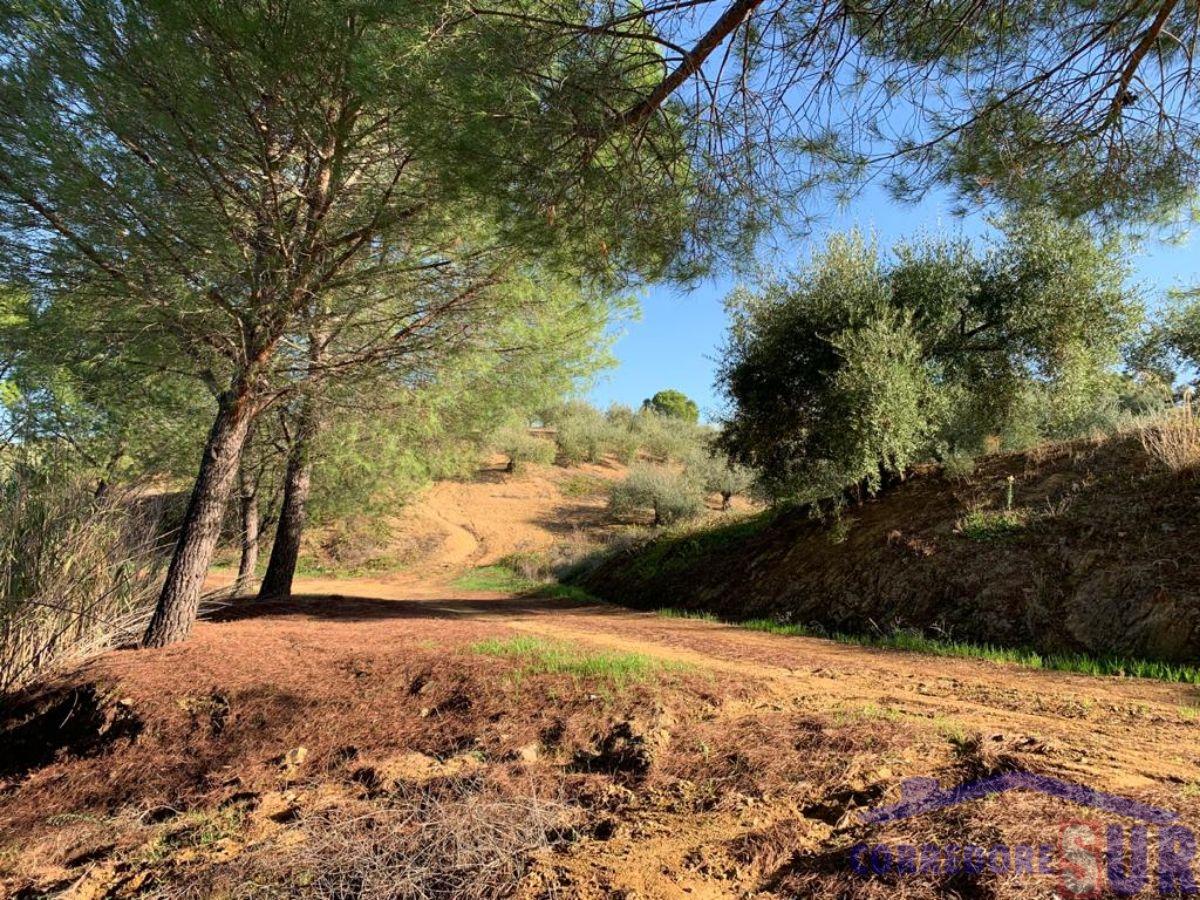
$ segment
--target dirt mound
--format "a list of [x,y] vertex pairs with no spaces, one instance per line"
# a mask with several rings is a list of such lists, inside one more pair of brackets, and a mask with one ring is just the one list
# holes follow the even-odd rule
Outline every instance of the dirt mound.
[[0,714],[0,733],[4,738],[6,751],[0,758],[0,785],[7,779],[18,779],[26,773],[62,758],[97,756],[112,748],[121,740],[134,741],[142,728],[142,723],[128,701],[107,695],[99,685],[86,683],[58,685],[28,695]]
[[767,514],[723,528],[664,538],[621,554],[587,577],[586,588],[606,599],[647,609],[667,605],[709,611],[734,619],[766,616],[829,630],[866,631],[912,628],[949,637],[1056,652],[1082,651],[1180,661],[1200,656],[1200,563],[1190,543],[1200,503],[1200,482],[1156,468],[1134,437],[1100,443],[1083,442],[988,458],[969,479],[953,480],[930,468],[862,506],[847,509],[839,523],[815,521],[806,509]]

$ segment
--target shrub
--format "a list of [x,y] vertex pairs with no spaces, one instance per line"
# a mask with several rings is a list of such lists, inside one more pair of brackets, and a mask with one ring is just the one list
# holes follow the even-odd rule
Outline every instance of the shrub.
[[578,464],[584,462],[601,462],[606,452],[610,435],[610,427],[599,414],[592,410],[588,415],[573,415],[558,423],[556,438],[559,450],[565,462],[569,464]]
[[750,488],[754,481],[753,473],[748,469],[732,462],[722,455],[705,452],[691,460],[687,466],[688,475],[699,483],[706,492],[719,494],[722,499],[722,510],[728,510],[732,496],[745,493]]
[[636,460],[640,446],[639,436],[627,426],[622,424],[608,422],[604,442],[607,450],[622,464],[628,465]]
[[975,457],[967,453],[957,452],[949,455],[943,462],[943,474],[948,478],[962,480],[969,478],[975,472],[976,462]]
[[494,449],[508,457],[507,471],[511,473],[520,473],[530,462],[546,465],[553,463],[556,453],[555,444],[549,440],[532,435],[526,427],[514,425],[503,428],[497,432],[491,443]]
[[1002,435],[1009,446],[1044,437],[1111,427],[1120,384],[1113,372],[1123,346],[1136,332],[1145,314],[1139,295],[1125,286],[1126,267],[1118,244],[1090,235],[1083,226],[1060,223],[1042,214],[1028,213],[1003,220],[1000,238],[984,249],[960,240],[932,239],[900,244],[887,256],[862,235],[836,236],[801,269],[736,292],[727,301],[731,321],[719,378],[731,411],[718,440],[734,459],[757,470],[761,486],[777,497],[801,501],[833,496],[848,487],[873,491],[946,446],[977,452],[988,435]]
[[666,416],[644,409],[635,418],[633,429],[641,448],[651,457],[661,462],[690,460],[706,450],[709,435],[705,428],[681,419]]
[[1159,422],[1144,429],[1141,433],[1141,443],[1149,455],[1175,473],[1200,469],[1200,422],[1195,415],[1192,400],[1192,392],[1189,388],[1181,406],[1165,414]]
[[610,425],[623,427],[627,429],[632,428],[636,415],[635,411],[627,405],[614,403],[606,411],[604,415],[606,420]]
[[626,515],[643,510],[652,510],[654,515],[653,524],[659,526],[695,518],[704,511],[704,503],[700,486],[691,478],[661,466],[634,466],[625,480],[612,487],[610,505],[613,512],[619,515]]
[[557,427],[569,420],[579,418],[598,417],[599,413],[591,404],[582,400],[568,400],[547,407],[538,412],[535,418],[545,427]]
[[96,499],[90,480],[19,466],[0,484],[0,694],[19,688],[52,670],[140,636],[152,612],[160,580],[163,547],[159,545],[162,502],[113,489]]

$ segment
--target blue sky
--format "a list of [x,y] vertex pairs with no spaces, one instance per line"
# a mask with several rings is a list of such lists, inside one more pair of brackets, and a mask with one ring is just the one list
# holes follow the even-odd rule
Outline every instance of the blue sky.
[[[619,365],[600,375],[586,397],[601,408],[617,402],[635,406],[658,390],[671,387],[682,391],[697,401],[705,418],[711,419],[721,410],[721,400],[714,387],[717,351],[722,342],[726,323],[722,300],[737,281],[733,277],[719,277],[685,293],[672,286],[653,287],[643,295],[641,320],[624,324],[613,349]],[[922,230],[980,235],[987,227],[981,215],[962,219],[951,216],[949,199],[937,195],[915,205],[894,203],[878,188],[868,187],[849,208],[827,212],[809,240],[798,241],[784,257],[788,261],[804,257],[812,243],[820,244],[828,232],[856,226],[875,231],[884,247]],[[1200,240],[1194,237],[1183,243],[1146,242],[1133,259],[1134,279],[1148,287],[1152,301],[1172,287],[1200,285]]]

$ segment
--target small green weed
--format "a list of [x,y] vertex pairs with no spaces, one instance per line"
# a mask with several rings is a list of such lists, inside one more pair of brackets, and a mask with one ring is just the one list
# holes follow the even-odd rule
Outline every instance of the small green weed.
[[1004,540],[1017,536],[1026,530],[1031,520],[1027,511],[1022,509],[992,510],[975,509],[970,511],[956,523],[956,530],[965,537],[978,541],[997,541]]

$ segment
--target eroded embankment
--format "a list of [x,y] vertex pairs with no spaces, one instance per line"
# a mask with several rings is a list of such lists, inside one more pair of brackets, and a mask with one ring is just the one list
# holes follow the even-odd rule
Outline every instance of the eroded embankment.
[[[669,536],[618,554],[583,579],[588,590],[605,599],[645,608],[668,606],[707,611],[733,619],[768,616],[827,629],[868,632],[909,627],[958,639],[1034,648],[1044,652],[1083,652],[1182,661],[1200,657],[1200,565],[1189,541],[1200,506],[1200,484],[1193,478],[1160,470],[1147,457],[1135,437],[1099,443],[1083,442],[988,458],[969,479],[951,480],[934,471],[923,472],[877,499],[845,511],[840,527],[814,520],[806,511],[783,512],[683,536]],[[1012,504],[1006,499],[1012,476]]]

